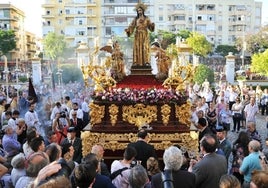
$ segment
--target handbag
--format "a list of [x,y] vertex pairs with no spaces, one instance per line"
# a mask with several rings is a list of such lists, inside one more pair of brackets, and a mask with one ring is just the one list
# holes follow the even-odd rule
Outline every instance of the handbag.
[[234,117],[238,119],[241,119],[242,118],[242,114],[240,113],[234,113]]

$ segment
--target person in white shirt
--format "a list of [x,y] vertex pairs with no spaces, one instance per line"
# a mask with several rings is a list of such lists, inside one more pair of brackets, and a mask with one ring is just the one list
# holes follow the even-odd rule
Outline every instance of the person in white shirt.
[[83,112],[83,120],[86,126],[89,122],[89,110],[90,112],[89,103],[89,99],[86,97],[84,100],[84,101],[81,106],[81,108]]
[[26,112],[25,117],[26,118],[24,118],[27,125],[27,126],[31,127],[35,127],[38,133],[42,135],[41,133],[44,132],[41,129],[41,124],[39,120],[37,112],[35,110],[35,103],[31,103],[29,106],[29,110]]
[[250,99],[250,103],[249,104],[245,106],[244,113],[245,111],[246,122],[253,121],[251,122],[256,122],[256,114],[258,113],[259,109],[256,103],[255,97],[251,97]]
[[63,110],[64,109],[60,106],[62,106],[60,102],[56,102],[56,104],[54,108],[52,110],[50,118],[51,120],[55,119],[57,113],[61,113]]
[[83,119],[83,111],[79,108],[78,103],[74,102],[76,103],[73,103],[72,107],[74,108],[72,110],[71,108],[69,115],[71,120],[72,118],[73,120],[72,114],[75,110],[77,113],[77,118],[84,120]]

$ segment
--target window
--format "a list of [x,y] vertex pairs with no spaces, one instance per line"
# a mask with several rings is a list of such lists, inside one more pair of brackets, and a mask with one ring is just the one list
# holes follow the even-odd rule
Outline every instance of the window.
[[163,16],[159,16],[159,21],[163,21]]
[[70,10],[68,9],[65,10],[66,14],[70,14]]
[[48,11],[50,10],[46,11],[46,15],[50,15],[50,11]]
[[111,35],[112,33],[111,27],[106,27],[106,35]]
[[59,3],[62,3],[62,0],[58,0]]
[[79,20],[79,25],[82,25],[83,23],[83,21],[81,20]]
[[185,20],[185,16],[183,15],[177,15],[179,16],[174,16],[174,21],[179,20]]
[[47,21],[47,25],[50,26],[51,22],[49,21]]

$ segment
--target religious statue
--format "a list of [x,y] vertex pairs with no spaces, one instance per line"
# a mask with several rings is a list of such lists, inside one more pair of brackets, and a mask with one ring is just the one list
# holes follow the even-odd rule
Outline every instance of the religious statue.
[[157,62],[157,66],[158,72],[156,76],[157,79],[162,80],[166,79],[167,78],[169,73],[169,69],[172,63],[170,58],[167,54],[166,51],[161,48],[159,42],[155,42],[152,44],[152,48],[155,49],[156,53],[155,57]]
[[153,33],[155,26],[155,24],[150,21],[149,17],[144,14],[145,10],[148,9],[146,5],[142,3],[138,3],[136,6],[137,15],[134,19],[130,25],[125,31],[128,37],[135,31],[134,39],[133,52],[133,65],[136,66],[140,66],[149,65],[150,59],[150,47],[149,43],[150,43],[149,39],[148,30],[152,31]]
[[125,71],[124,58],[124,54],[121,52],[119,43],[117,42],[119,41],[115,41],[113,45],[112,60],[112,69],[115,75],[114,75],[116,80],[122,80],[125,75]]

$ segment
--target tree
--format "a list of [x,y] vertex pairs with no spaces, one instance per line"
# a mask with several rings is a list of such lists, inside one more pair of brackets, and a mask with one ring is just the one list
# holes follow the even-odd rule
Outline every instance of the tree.
[[212,45],[207,41],[205,36],[196,32],[192,32],[194,33],[191,33],[190,37],[186,39],[187,43],[191,48],[192,46],[193,51],[196,55],[203,56],[205,56],[212,51]]
[[186,39],[190,37],[191,36],[191,32],[188,30],[180,30],[177,35],[178,36],[183,39]]
[[5,55],[10,51],[16,48],[16,45],[15,34],[13,30],[4,31],[6,30],[0,30],[0,56]]
[[215,50],[215,52],[223,56],[227,56],[229,52],[233,52],[231,53],[236,54],[238,53],[237,47],[236,49],[236,46],[226,45],[218,45]]
[[193,81],[196,82],[200,85],[205,81],[206,78],[210,83],[212,83],[214,82],[214,74],[213,70],[211,70],[208,66],[203,64],[199,64],[196,68]]
[[63,53],[66,48],[66,43],[63,35],[57,35],[57,34],[53,32],[49,32],[51,33],[47,34],[44,40],[44,49],[45,53],[49,58],[53,60],[57,60],[60,57],[62,57]]
[[268,76],[268,49],[266,50],[262,53],[257,53],[252,56],[252,60],[251,69],[253,72],[256,72],[266,76]]
[[[78,68],[76,64],[75,65],[73,64],[64,64],[60,67],[62,71],[62,79],[63,83],[68,84],[66,83],[77,81],[81,81],[82,83],[83,79],[81,69]],[[56,72],[59,70],[54,70],[54,75],[55,75],[54,79],[57,80],[58,80],[57,75],[56,77]]]
[[[246,48],[245,50],[251,54],[262,52],[266,49],[268,48],[268,26],[266,26],[262,28],[255,34],[247,34],[244,41],[246,44]],[[241,36],[239,39],[238,37],[235,43],[238,50],[242,50],[243,44],[243,39]]]

